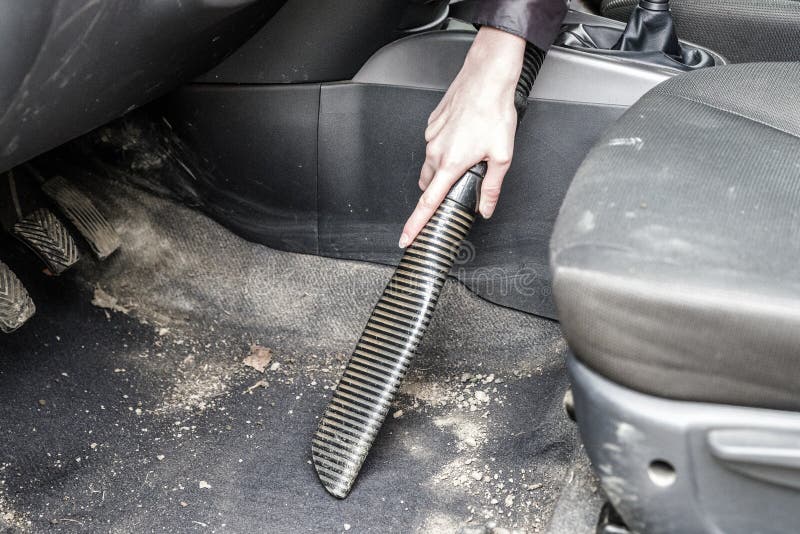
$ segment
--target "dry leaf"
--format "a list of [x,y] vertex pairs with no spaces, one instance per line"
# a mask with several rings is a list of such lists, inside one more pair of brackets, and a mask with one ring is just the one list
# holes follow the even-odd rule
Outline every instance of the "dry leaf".
[[252,368],[259,372],[263,373],[269,365],[271,361],[271,349],[256,345],[251,345],[250,354],[243,360],[243,364]]

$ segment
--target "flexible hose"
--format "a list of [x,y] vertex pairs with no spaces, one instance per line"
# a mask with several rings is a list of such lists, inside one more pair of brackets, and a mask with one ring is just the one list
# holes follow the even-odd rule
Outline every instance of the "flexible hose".
[[546,52],[528,42],[526,45],[521,73],[515,92],[515,105],[517,112],[518,122],[522,120],[526,112],[528,103],[528,99],[531,93],[535,80],[539,73],[545,58]]
[[[478,209],[480,187],[487,169],[486,162],[480,162],[469,170],[452,188],[429,222],[405,252],[391,279],[377,303],[312,440],[312,462],[326,491],[339,498],[346,498],[390,408],[397,391],[433,315],[440,293],[461,246],[472,226]],[[529,44],[526,49],[522,71],[514,96],[519,120],[524,115],[529,95],[544,58],[545,53]]]

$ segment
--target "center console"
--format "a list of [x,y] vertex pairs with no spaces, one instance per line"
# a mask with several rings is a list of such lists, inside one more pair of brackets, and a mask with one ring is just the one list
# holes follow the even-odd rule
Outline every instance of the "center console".
[[[228,73],[219,84],[213,76],[186,87],[165,101],[161,111],[171,128],[153,138],[175,139],[170,146],[182,154],[182,161],[196,161],[199,167],[190,175],[178,168],[144,172],[137,179],[156,183],[178,193],[244,237],[278,249],[395,265],[403,252],[396,246],[401,227],[419,198],[418,179],[426,148],[423,134],[428,117],[459,70],[476,33],[473,27],[450,18],[440,29],[413,34],[386,45],[370,57],[350,80],[339,82],[276,84],[250,80],[249,85],[235,85],[239,70],[225,64],[219,68]],[[579,12],[569,13],[557,45],[549,51],[529,101],[528,112],[517,133],[515,154],[496,213],[490,221],[478,221],[451,274],[480,296],[495,303],[547,317],[557,317],[550,293],[549,242],[556,217],[574,173],[601,133],[645,93],[666,79],[693,69],[725,64],[725,59],[712,51],[676,39],[663,13],[640,13],[629,25]]]

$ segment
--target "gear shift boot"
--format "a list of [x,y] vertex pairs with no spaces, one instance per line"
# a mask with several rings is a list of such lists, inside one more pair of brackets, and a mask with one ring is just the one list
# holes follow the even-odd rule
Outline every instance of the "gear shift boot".
[[650,10],[637,6],[632,13],[625,31],[614,46],[614,50],[635,52],[654,51],[659,51],[679,61],[683,60],[683,53],[675,29],[673,19],[669,10]]
[[565,47],[624,58],[684,70],[692,70],[716,65],[714,57],[705,50],[680,43],[678,39],[668,2],[663,0],[641,0],[639,5],[634,10],[624,31],[612,27],[583,24],[567,25],[555,44]]

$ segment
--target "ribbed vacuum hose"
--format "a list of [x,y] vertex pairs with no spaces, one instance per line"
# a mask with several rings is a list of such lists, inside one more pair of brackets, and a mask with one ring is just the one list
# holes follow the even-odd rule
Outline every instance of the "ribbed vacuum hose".
[[534,83],[544,61],[546,53],[528,42],[525,49],[523,64],[519,80],[515,92],[515,106],[517,110],[518,122],[520,122],[524,116],[527,109],[528,99],[531,93]]
[[[340,499],[347,496],[373,443],[431,319],[441,291],[461,246],[472,226],[478,209],[480,186],[487,170],[486,162],[481,162],[470,169],[453,187],[434,215],[405,253],[372,313],[313,438],[312,445],[313,464],[321,481],[328,492]],[[526,49],[524,64],[515,97],[519,121],[524,114],[527,100],[544,58],[544,53],[529,44]]]

